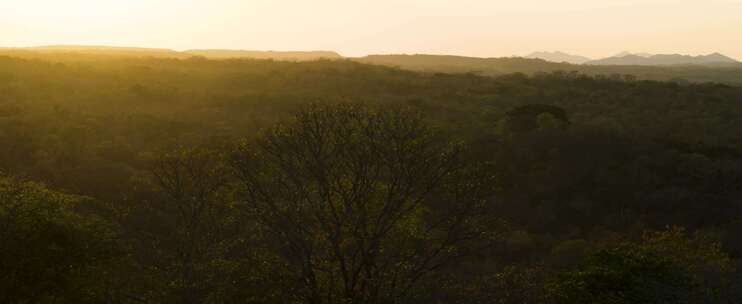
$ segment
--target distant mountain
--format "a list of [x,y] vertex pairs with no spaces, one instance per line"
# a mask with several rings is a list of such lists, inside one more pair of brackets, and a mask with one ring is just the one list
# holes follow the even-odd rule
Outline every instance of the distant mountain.
[[525,57],[525,58],[536,59],[542,59],[547,61],[561,63],[582,64],[591,60],[590,58],[582,56],[570,54],[558,51],[553,52],[535,52]]
[[541,59],[533,59],[518,57],[494,58],[489,58],[469,57],[449,55],[435,55],[417,54],[413,55],[399,54],[393,55],[371,55],[364,57],[352,59],[355,61],[363,63],[388,66],[417,71],[429,72],[456,73],[472,73],[484,75],[499,75],[518,72],[530,74],[541,72],[545,72],[558,70],[569,71],[573,70],[576,66],[565,63],[548,62]]
[[597,60],[589,61],[584,64],[591,65],[640,65],[647,66],[670,65],[693,65],[716,66],[737,66],[742,64],[734,59],[718,53],[706,55],[694,56],[675,54],[660,54],[656,55],[646,54],[632,54],[624,52],[615,56]]
[[95,46],[60,45],[28,48],[0,48],[0,61],[5,57],[11,57],[67,63],[106,61],[112,58],[159,58],[188,59],[196,56],[219,60],[223,59],[240,58],[266,59],[292,61],[305,61],[323,59],[340,59],[368,64],[389,66],[401,69],[433,73],[468,73],[484,76],[494,76],[518,73],[533,75],[553,72],[573,75],[584,74],[597,76],[601,78],[621,79],[625,75],[633,75],[640,80],[647,80],[691,82],[714,82],[737,85],[742,85],[742,63],[720,54],[701,56],[665,55],[625,54],[627,56],[590,61],[585,64],[574,64],[519,57],[485,58],[442,55],[372,55],[355,58],[345,58],[335,52],[327,51],[301,52],[251,51],[243,50],[201,50],[179,51],[165,49]]
[[46,46],[42,46],[19,48],[2,48],[1,50],[7,52],[21,52],[48,53],[88,54],[97,55],[104,55],[142,57],[181,57],[180,53],[174,50],[169,49],[155,48],[127,47],[99,46],[83,45],[50,45]]
[[51,45],[49,46],[44,46],[20,48],[0,48],[0,54],[28,57],[32,58],[40,54],[52,54],[69,55],[80,54],[109,56],[132,57],[141,57],[174,58],[184,59],[195,56],[200,56],[212,59],[235,59],[239,58],[262,59],[269,59],[283,61],[307,61],[323,59],[342,59],[343,57],[336,52],[328,51],[261,51],[239,50],[223,50],[219,49],[207,50],[190,50],[182,52],[168,49],[129,47],[93,46],[81,45]]
[[177,52],[171,49],[155,48],[129,47],[103,46],[87,45],[48,45],[46,46],[40,46],[24,48],[25,49],[41,51],[70,51],[77,52],[81,51],[100,52],[109,52],[113,51],[130,52]]
[[[557,72],[566,73],[575,72],[590,75],[601,75],[601,77],[615,77],[619,78],[623,75],[634,75],[637,79],[665,81],[672,80],[680,80],[692,82],[716,82],[729,84],[742,85],[742,65],[730,64],[706,65],[576,65],[565,63],[548,62],[541,59],[531,59],[518,57],[500,58],[484,58],[441,55],[371,55],[364,57],[350,59],[362,63],[389,66],[409,70],[433,73],[471,73],[486,76],[493,76],[517,73],[533,74]],[[719,61],[711,57],[712,61]],[[632,55],[639,58],[643,57]]]
[[213,49],[209,50],[190,50],[183,52],[192,55],[201,56],[214,59],[227,59],[240,58],[263,59],[267,59],[293,61],[307,61],[323,59],[342,59],[343,57],[337,53],[332,51],[289,51],[285,52],[279,51],[260,51],[238,50],[228,50]]
[[645,53],[631,53],[627,51],[624,51],[611,57],[623,57],[627,56],[632,55],[643,57],[650,57],[654,55],[655,54]]

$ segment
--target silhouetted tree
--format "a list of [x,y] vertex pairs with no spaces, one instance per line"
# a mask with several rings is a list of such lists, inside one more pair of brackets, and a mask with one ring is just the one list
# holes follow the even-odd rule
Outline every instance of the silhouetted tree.
[[396,110],[381,110],[354,104],[342,104],[334,106],[313,106],[297,114],[290,123],[272,129],[256,142],[243,144],[233,156],[233,165],[243,186],[243,205],[265,227],[272,244],[282,258],[298,272],[298,280],[303,287],[298,295],[308,303],[393,303],[411,301],[416,284],[441,268],[488,244],[482,241],[492,236],[482,215],[491,190],[489,184],[491,177],[461,159],[460,147],[439,142],[434,132],[425,126],[414,113]]
[[228,176],[226,168],[217,152],[202,148],[178,150],[161,156],[154,162],[152,170],[156,184],[165,195],[155,208],[170,220],[170,230],[152,232],[159,244],[168,244],[164,249],[167,256],[163,261],[170,282],[168,285],[172,288],[178,302],[185,303],[203,303],[210,293],[219,287],[215,281],[221,280],[218,268],[206,266],[216,260],[223,259],[230,242],[238,242],[239,238],[231,229],[232,225],[227,222],[236,215],[229,215],[229,200],[222,195]]

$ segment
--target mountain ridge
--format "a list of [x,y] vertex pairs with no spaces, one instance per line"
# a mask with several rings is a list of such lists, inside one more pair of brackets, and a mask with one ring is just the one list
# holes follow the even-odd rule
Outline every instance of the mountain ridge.
[[742,65],[739,61],[724,55],[717,52],[706,55],[700,55],[696,56],[677,54],[634,54],[623,52],[616,56],[585,62],[586,65],[636,65],[651,66],[674,65],[693,65],[716,66],[733,66]]
[[4,48],[0,48],[0,51],[15,53],[20,52],[45,53],[60,53],[83,54],[106,55],[132,57],[166,57],[183,59],[198,56],[213,59],[262,59],[292,61],[304,61],[326,59],[341,59],[346,58],[333,51],[275,51],[224,49],[197,49],[180,51],[164,48],[125,47],[121,46],[77,45],[45,45],[43,46]]
[[547,61],[559,63],[582,64],[586,62],[591,61],[592,59],[584,56],[571,54],[559,51],[547,52],[549,51],[540,51],[538,52],[534,52],[524,57],[524,58],[535,59],[542,59]]
[[296,60],[300,61],[305,60],[334,59],[342,59],[344,57],[334,51],[266,51],[244,50],[212,49],[194,49],[181,52],[182,53],[216,59],[225,59],[244,58],[263,59],[286,60]]
[[[82,47],[70,46],[50,46],[38,48],[0,48],[0,57],[12,57],[60,62],[96,62],[113,58],[157,58],[185,60],[192,58],[202,58],[218,60],[235,59],[264,59],[282,61],[344,60],[365,64],[379,65],[420,72],[437,73],[467,73],[484,76],[494,76],[520,73],[528,75],[536,75],[540,73],[576,73],[604,77],[621,78],[621,75],[632,75],[641,80],[689,82],[713,82],[737,85],[742,85],[742,63],[714,63],[720,60],[734,60],[723,55],[714,53],[706,56],[706,61],[712,63],[677,65],[615,65],[576,64],[553,62],[542,59],[532,59],[521,57],[493,57],[489,58],[448,55],[401,54],[383,55],[372,55],[361,57],[344,57],[334,52],[288,52],[221,50],[200,50],[180,51],[161,49],[86,46]],[[296,55],[310,54],[309,58]]]
[[[376,56],[399,56],[403,54],[373,54],[361,57],[345,57],[334,51],[327,50],[293,51],[256,50],[234,49],[192,49],[180,51],[166,48],[154,48],[119,46],[59,44],[27,47],[0,47],[0,51],[6,53],[10,52],[69,53],[75,53],[148,57],[165,57],[186,58],[198,56],[214,59],[238,59],[242,58],[259,59],[289,60],[298,61],[328,59],[347,59],[359,61]],[[678,54],[658,54],[622,52],[610,57],[592,60],[588,57],[566,53],[561,51],[537,51],[523,57],[475,57],[447,55],[442,58],[458,58],[465,61],[476,60],[486,60],[514,58],[533,59],[539,59],[551,63],[563,64],[608,65],[689,65],[732,66],[742,65],[740,61],[717,52],[704,55],[694,56]],[[433,55],[414,54],[418,56],[437,56]]]

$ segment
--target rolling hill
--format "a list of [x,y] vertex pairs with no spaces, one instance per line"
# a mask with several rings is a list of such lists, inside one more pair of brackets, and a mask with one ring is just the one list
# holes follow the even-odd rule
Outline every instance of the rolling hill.
[[706,55],[695,56],[675,54],[660,54],[656,55],[646,54],[627,54],[623,53],[616,56],[597,60],[589,61],[584,64],[591,65],[643,65],[647,66],[666,65],[694,65],[717,66],[742,66],[742,64],[734,59],[724,55],[717,53]]
[[624,75],[632,75],[641,80],[647,80],[687,82],[714,82],[738,85],[742,85],[742,66],[733,65],[621,65],[607,64],[603,65],[591,64],[576,65],[572,64],[549,62],[542,59],[533,59],[513,57],[507,58],[485,58],[439,55],[371,55],[353,60],[364,63],[381,65],[416,71],[438,73],[472,73],[480,75],[493,76],[515,73],[535,74],[560,71],[581,73],[589,75],[602,75],[615,78]]
[[558,51],[553,52],[536,52],[532,53],[524,58],[538,59],[542,59],[547,61],[560,63],[581,64],[593,60],[583,56],[570,54]]
[[342,59],[343,57],[337,53],[332,51],[277,51],[260,51],[238,50],[228,50],[212,49],[210,50],[189,50],[182,53],[186,54],[206,57],[213,59],[237,59],[241,58],[262,59],[282,60],[291,61],[307,61],[323,59]]
[[72,45],[52,45],[50,46],[45,46],[21,48],[0,48],[0,55],[7,55],[19,57],[30,57],[35,58],[42,53],[46,58],[49,55],[74,55],[79,54],[109,56],[124,57],[142,57],[165,58],[174,58],[183,59],[195,56],[205,57],[211,59],[263,59],[287,61],[307,61],[323,59],[343,59],[338,53],[330,51],[264,51],[242,50],[229,50],[219,49],[178,51],[169,49],[126,47],[94,46]]
[[[507,57],[495,58],[488,58],[442,55],[372,55],[354,58],[343,57],[336,52],[328,51],[260,51],[238,50],[194,50],[180,51],[165,49],[122,47],[62,45],[24,48],[0,48],[0,56],[4,56],[31,59],[40,59],[58,62],[94,62],[105,61],[112,57],[127,58],[160,58],[185,59],[200,57],[211,59],[249,59],[285,61],[311,61],[324,59],[337,60],[348,60],[363,63],[429,73],[472,73],[485,76],[493,76],[516,73],[533,74],[561,71],[604,76],[610,78],[622,78],[626,75],[633,75],[636,79],[647,80],[686,82],[713,82],[737,85],[742,85],[742,64],[720,54],[713,54],[705,56],[661,55],[652,55],[644,58],[642,54],[629,54],[625,56],[609,59],[590,61],[585,64],[572,64],[565,62],[554,62],[538,58]],[[690,60],[697,64],[681,64]]]

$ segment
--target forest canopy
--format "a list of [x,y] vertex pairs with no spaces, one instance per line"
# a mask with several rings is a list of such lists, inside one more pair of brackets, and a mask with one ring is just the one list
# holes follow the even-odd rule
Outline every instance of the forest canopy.
[[[742,88],[715,76],[684,81],[657,81],[628,69],[614,75],[572,70],[493,74],[406,70],[345,60],[285,61],[242,59],[213,60],[202,57],[168,58],[44,54],[29,58],[0,55],[0,303],[628,303],[738,303],[742,297],[742,239],[737,232],[742,226]],[[674,67],[661,70],[675,76]]]

